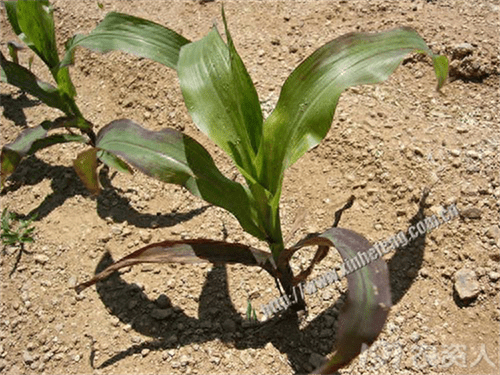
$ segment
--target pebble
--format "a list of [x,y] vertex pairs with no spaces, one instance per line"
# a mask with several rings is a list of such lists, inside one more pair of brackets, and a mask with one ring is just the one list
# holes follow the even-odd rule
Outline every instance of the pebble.
[[474,159],[479,159],[481,158],[478,152],[471,150],[470,150],[466,152],[466,155]]
[[460,216],[471,219],[480,219],[482,214],[482,212],[480,209],[473,207],[471,208],[470,208],[460,211]]
[[480,292],[480,286],[477,277],[476,273],[472,270],[465,268],[463,268],[456,272],[454,276],[455,282],[454,286],[456,291],[458,295],[461,300],[465,300],[474,298],[478,296]]
[[485,233],[487,237],[491,239],[498,240],[500,237],[500,227],[499,229],[498,225],[491,225],[487,230]]
[[43,254],[37,254],[33,256],[36,263],[42,264],[42,265],[47,263],[49,261],[49,257],[47,255]]
[[169,298],[164,294],[160,294],[156,300],[156,302],[157,306],[162,309],[166,309],[166,308],[170,307],[170,303]]
[[228,318],[229,319],[224,320],[223,324],[222,322],[222,327],[224,331],[230,332],[234,332],[236,329],[236,324],[233,320]]
[[144,358],[145,357],[149,354],[150,350],[151,349],[144,348],[143,350],[142,348],[141,354]]
[[24,351],[22,357],[23,357],[23,361],[27,364],[30,364],[34,362],[34,358],[29,351]]
[[187,366],[191,361],[191,357],[190,357],[186,355],[182,355],[180,358],[180,364],[183,366]]
[[159,320],[163,320],[168,318],[172,316],[173,314],[173,310],[170,308],[164,309],[160,309],[156,308],[152,310],[150,314],[152,318]]
[[143,243],[148,244],[152,239],[152,234],[146,231],[140,231],[140,236],[141,240]]
[[7,365],[7,361],[4,359],[0,359],[0,372],[4,370]]
[[499,272],[491,271],[493,272],[489,272],[488,277],[489,277],[491,281],[496,281],[500,279],[500,274]]
[[414,331],[410,336],[411,341],[416,342],[420,340],[421,336],[419,333]]
[[473,53],[475,48],[470,44],[468,43],[462,43],[457,45],[456,44],[453,48],[452,53],[452,58],[455,59],[461,59]]

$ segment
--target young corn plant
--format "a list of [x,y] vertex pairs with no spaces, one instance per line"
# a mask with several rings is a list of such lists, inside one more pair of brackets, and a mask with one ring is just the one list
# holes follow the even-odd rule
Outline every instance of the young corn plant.
[[[121,268],[140,263],[198,263],[203,262],[236,263],[263,268],[278,281],[286,298],[295,301],[293,308],[304,309],[304,300],[295,294],[296,288],[327,254],[331,247],[337,248],[343,260],[368,259],[358,270],[346,273],[348,284],[347,300],[339,317],[338,347],[329,361],[319,372],[330,373],[347,364],[376,339],[384,324],[391,305],[388,270],[382,255],[362,236],[348,229],[338,228],[339,211],[333,227],[320,234],[311,234],[290,248],[285,248],[280,219],[279,205],[285,171],[306,152],[320,143],[329,131],[340,95],[347,87],[381,82],[388,78],[409,53],[425,53],[431,57],[438,82],[438,89],[445,83],[448,67],[447,57],[434,55],[420,36],[413,29],[403,28],[371,34],[365,33],[349,33],[329,42],[318,49],[298,66],[286,80],[275,108],[268,118],[264,119],[255,87],[235,47],[222,10],[226,41],[215,27],[201,40],[191,42],[169,29],[146,20],[119,13],[110,13],[89,35],[77,35],[66,44],[66,54],[56,67],[63,70],[71,63],[75,49],[79,46],[105,53],[116,49],[151,59],[176,70],[187,108],[196,126],[230,156],[244,179],[244,184],[230,180],[219,171],[209,153],[196,140],[174,129],[151,131],[130,120],[122,119],[109,123],[98,132],[89,150],[79,159],[80,176],[89,187],[97,184],[97,160],[124,171],[130,170],[129,164],[148,175],[165,182],[181,185],[194,195],[233,214],[245,231],[268,244],[269,249],[257,249],[246,245],[206,239],[168,240],[146,246],[117,261],[89,280],[75,287],[78,293]],[[294,276],[289,263],[294,253],[305,246],[318,246],[309,268]]]
[[[0,51],[0,81],[16,86],[24,92],[38,98],[41,102],[62,112],[64,115],[52,121],[43,121],[40,125],[26,129],[11,143],[2,146],[0,157],[0,185],[3,190],[7,179],[15,170],[25,156],[31,155],[42,149],[61,143],[75,142],[91,146],[87,150],[78,155],[74,162],[74,167],[78,175],[91,193],[97,194],[101,191],[97,176],[93,172],[101,162],[126,173],[132,173],[131,169],[115,155],[102,149],[96,150],[97,136],[93,129],[94,125],[83,116],[75,101],[76,91],[69,74],[68,61],[72,59],[72,54],[65,55],[66,61],[60,61],[57,49],[53,13],[53,9],[48,0],[20,0],[18,1],[3,1],[9,23],[21,42],[28,46],[42,61],[49,70],[55,85],[41,80],[31,71],[31,58],[28,69],[19,64],[18,52],[24,49],[23,45],[17,42],[7,42],[11,62]],[[146,20],[139,20],[125,15],[115,14],[107,17],[102,26],[118,24],[124,22],[134,25],[133,30],[138,29],[154,34],[150,39],[157,38],[159,51],[167,51],[171,48],[177,50],[189,41],[170,30]],[[164,55],[160,56],[151,48],[142,49],[140,45],[134,44],[133,33],[126,35],[126,30],[121,33],[127,36],[125,44],[116,39],[115,48],[134,53],[142,57],[154,59],[158,57],[160,62],[173,67],[173,62]],[[75,134],[75,130],[80,134]]]
[[[413,29],[403,28],[377,33],[349,33],[331,41],[318,49],[297,67],[286,80],[275,108],[268,118],[264,119],[255,87],[235,47],[222,9],[226,41],[215,27],[201,40],[180,45],[177,34],[172,32],[171,39],[153,40],[142,20],[112,12],[88,35],[78,35],[68,44],[66,64],[77,45],[103,52],[118,49],[145,55],[176,70],[186,106],[196,126],[230,156],[246,182],[241,184],[226,178],[217,168],[208,152],[194,139],[171,128],[153,132],[127,119],[114,121],[103,128],[97,136],[94,153],[104,152],[114,155],[143,172],[162,181],[183,186],[194,195],[233,214],[245,231],[268,244],[269,250],[256,249],[246,245],[206,239],[170,240],[148,245],[115,262],[93,278],[75,287],[78,293],[121,268],[140,263],[198,262],[233,263],[262,267],[280,283],[285,296],[291,301],[294,289],[326,255],[330,247],[336,247],[345,262],[361,256],[370,260],[356,271],[347,274],[349,289],[346,303],[339,318],[338,349],[320,372],[333,372],[348,363],[359,354],[363,345],[369,345],[376,339],[386,319],[391,303],[387,266],[381,256],[364,237],[350,230],[336,227],[340,212],[333,227],[320,234],[312,234],[290,248],[285,248],[281,227],[279,205],[285,171],[307,151],[320,143],[329,131],[340,95],[348,87],[385,81],[409,53],[424,53],[431,56],[440,89],[447,77],[448,63],[447,57],[434,55],[420,36]],[[317,251],[308,269],[297,275],[293,274],[289,263],[293,254],[302,247],[317,245]],[[304,301],[299,297],[293,306],[297,309],[304,309]],[[134,44],[130,45],[130,34]]]

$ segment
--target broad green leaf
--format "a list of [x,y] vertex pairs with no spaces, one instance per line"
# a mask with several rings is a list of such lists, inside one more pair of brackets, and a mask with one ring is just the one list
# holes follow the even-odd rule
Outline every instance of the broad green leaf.
[[98,150],[94,147],[80,153],[74,161],[73,165],[76,172],[88,190],[94,195],[98,195],[100,191],[100,188],[97,170],[97,154]]
[[364,348],[369,346],[376,340],[384,325],[392,305],[388,270],[386,262],[381,258],[382,253],[375,248],[362,236],[350,230],[341,228],[331,228],[325,232],[315,237],[305,239],[290,249],[282,253],[282,261],[290,258],[293,253],[303,247],[316,245],[327,249],[332,246],[339,252],[343,260],[343,268],[340,272],[339,277],[347,276],[348,285],[347,300],[339,316],[339,329],[336,344],[337,348],[329,362],[314,373],[332,374],[355,358]]
[[114,272],[121,268],[141,263],[180,263],[184,264],[203,263],[209,262],[218,263],[242,264],[248,266],[259,266],[269,272],[272,276],[276,276],[276,272],[274,262],[270,253],[241,244],[202,239],[192,239],[194,240],[174,241],[164,241],[146,246],[113,263],[90,280],[76,286],[75,290],[79,293],[86,288],[107,277]]
[[26,129],[18,136],[14,142],[7,144],[2,147],[0,159],[1,171],[1,185],[3,186],[6,179],[13,173],[23,157],[33,154],[39,150],[57,144],[71,142],[87,143],[88,139],[84,136],[69,134],[57,134],[46,136],[49,130],[71,125],[72,120],[65,118],[59,118],[54,121],[44,121],[41,125],[31,128]]
[[11,84],[32,95],[39,99],[46,104],[52,107],[59,109],[69,116],[73,112],[57,89],[48,83],[41,81],[32,73],[27,69],[22,66],[6,60],[4,56],[0,52],[0,64],[1,66],[0,77],[2,81]]
[[96,146],[101,149],[121,158],[144,173],[165,182],[184,186],[193,194],[212,204],[225,208],[235,216],[245,230],[260,239],[265,238],[265,233],[257,218],[256,212],[249,193],[242,185],[228,179],[220,173],[208,152],[195,140],[173,129],[166,129],[156,132],[145,129],[132,121],[123,119],[114,121],[101,129],[97,137]]
[[235,49],[229,33],[226,26],[228,45],[223,41],[216,28],[212,29],[207,36],[200,40],[185,46],[181,49],[177,71],[182,91],[186,105],[195,124],[233,159],[245,177],[251,176],[256,177],[254,162],[262,132],[262,114],[257,94],[252,82],[242,62]]
[[110,167],[114,168],[123,173],[128,174],[133,174],[133,171],[129,165],[116,156],[109,152],[103,150],[99,150],[101,151],[98,151],[97,156],[103,163]]
[[326,44],[317,50],[295,69],[286,81],[282,89],[276,108],[264,123],[262,140],[258,155],[257,165],[259,169],[258,181],[272,193],[279,190],[285,169],[291,165],[307,151],[321,142],[330,128],[337,103],[341,94],[346,88],[357,85],[377,83],[386,80],[410,52],[426,53],[432,57],[438,79],[438,89],[443,85],[447,74],[447,57],[434,55],[419,35],[413,29],[403,28],[374,34],[360,33],[349,33]]
[[105,53],[112,51],[120,51],[130,53],[140,57],[147,58],[165,65],[172,68],[176,69],[180,48],[190,41],[175,32],[161,25],[144,19],[121,13],[112,12],[107,14],[103,21],[88,35],[77,35],[66,43],[66,54],[61,62],[61,66],[72,64],[74,51],[76,47],[81,46],[98,52]]
[[17,16],[17,11],[16,7],[18,2],[16,1],[4,1],[3,4],[5,7],[7,15],[8,20],[11,25],[12,29],[18,37],[22,32],[21,28],[20,28]]
[[55,78],[57,74],[59,59],[57,49],[53,16],[52,14],[53,10],[48,0],[26,1],[28,0],[18,0],[16,8],[18,25],[20,29],[14,28],[14,31],[21,31],[28,39],[28,46],[33,49],[36,54],[41,58],[50,69]]

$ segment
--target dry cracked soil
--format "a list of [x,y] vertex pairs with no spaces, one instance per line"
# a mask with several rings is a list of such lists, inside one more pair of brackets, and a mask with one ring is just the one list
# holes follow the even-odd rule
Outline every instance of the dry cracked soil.
[[[282,223],[286,234],[298,213],[308,213],[293,242],[310,232],[322,232],[332,225],[334,213],[354,194],[354,205],[343,214],[340,226],[360,232],[373,242],[381,241],[454,204],[460,214],[387,255],[394,307],[376,344],[339,373],[346,374],[499,374],[500,209],[499,52],[499,1],[359,1],[227,1],[223,3],[235,44],[255,84],[266,116],[273,108],[284,80],[301,61],[326,42],[350,31],[379,31],[405,25],[417,30],[433,50],[450,58],[450,77],[440,93],[435,90],[436,83],[430,59],[410,54],[386,83],[351,88],[342,95],[328,136],[287,171],[281,203]],[[257,269],[233,265],[145,265],[128,268],[78,295],[71,287],[90,278],[98,269],[148,243],[168,239],[207,238],[264,246],[243,232],[233,216],[196,198],[180,187],[164,184],[137,172],[133,176],[101,171],[102,194],[96,198],[87,193],[72,168],[72,161],[84,148],[69,144],[45,149],[23,161],[0,196],[1,206],[25,218],[36,214],[34,240],[21,254],[19,246],[3,246],[0,264],[0,374],[287,374],[311,372],[335,348],[338,313],[345,297],[345,282],[307,295],[308,315],[300,318],[283,314],[264,322],[259,307],[279,295],[273,279]],[[79,48],[70,71],[78,93],[78,105],[97,130],[117,118],[129,118],[154,131],[168,126],[185,132],[204,144],[226,176],[239,178],[229,159],[195,128],[184,106],[175,72],[159,64],[122,53],[99,54]],[[81,1],[53,0],[58,46],[62,55],[65,41],[76,33],[89,33],[109,11],[119,11],[156,21],[195,41],[205,35],[214,23],[221,27],[220,1],[110,1]],[[1,145],[12,142],[21,131],[61,114],[2,82],[1,87]],[[1,8],[1,52],[7,56],[7,41],[16,39]],[[333,251],[315,270],[312,279],[339,264],[340,257]],[[312,249],[304,249],[292,261],[296,272],[312,258]],[[34,59],[32,70],[45,80],[51,80],[41,61]],[[259,322],[249,322],[246,317],[248,299],[256,309]],[[20,52],[20,63],[27,66],[31,53],[27,50]],[[418,204],[426,187],[430,192],[421,208]]]

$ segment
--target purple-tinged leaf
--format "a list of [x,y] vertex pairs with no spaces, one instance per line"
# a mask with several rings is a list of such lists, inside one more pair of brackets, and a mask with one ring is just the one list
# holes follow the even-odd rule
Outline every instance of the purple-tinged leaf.
[[88,190],[94,195],[98,195],[100,191],[100,188],[97,171],[97,154],[98,150],[94,147],[79,154],[73,163],[75,171],[82,181]]
[[76,286],[75,290],[79,293],[86,288],[107,277],[114,272],[121,268],[141,263],[179,263],[183,264],[204,263],[208,262],[215,263],[219,263],[242,264],[248,266],[259,266],[269,272],[272,276],[276,276],[275,266],[271,253],[240,244],[221,241],[198,239],[193,240],[175,241],[164,241],[146,246],[113,263],[90,280]]
[[88,139],[82,135],[64,134],[56,134],[47,136],[49,130],[67,126],[75,126],[75,119],[70,119],[65,117],[61,117],[53,121],[44,121],[41,125],[27,129],[20,133],[14,142],[7,144],[2,147],[0,158],[1,172],[1,185],[3,186],[6,179],[13,173],[23,157],[33,154],[39,150],[60,143],[74,142],[87,143]]
[[193,194],[212,204],[225,208],[235,216],[246,231],[260,239],[265,239],[265,231],[259,223],[258,217],[250,195],[245,187],[240,184],[230,180],[220,173],[210,155],[198,142],[186,135],[176,130],[167,128],[160,131],[150,131],[130,120],[123,119],[111,122],[99,131],[96,142],[96,147],[109,153],[121,158],[144,173],[165,182],[177,184],[185,187]]
[[343,260],[340,277],[347,276],[348,286],[347,300],[339,316],[339,329],[337,343],[337,348],[332,357],[324,366],[317,370],[317,373],[326,374],[334,373],[340,368],[346,365],[361,353],[362,348],[370,346],[377,338],[384,325],[392,304],[391,299],[388,268],[380,253],[362,236],[350,230],[341,228],[332,228],[317,236],[303,240],[286,252],[283,257],[289,259],[293,253],[303,247],[316,245],[323,248],[335,247],[340,254]]

